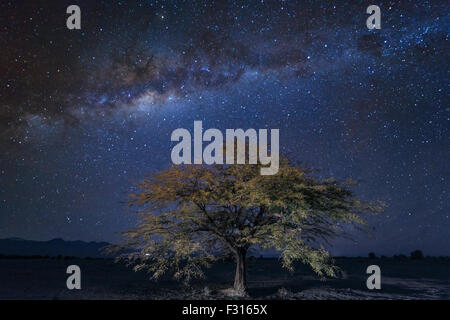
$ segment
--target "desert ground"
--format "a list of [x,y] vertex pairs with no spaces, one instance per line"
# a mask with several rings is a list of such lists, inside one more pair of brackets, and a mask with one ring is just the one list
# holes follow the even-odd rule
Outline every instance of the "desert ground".
[[[231,299],[220,292],[233,284],[234,266],[232,262],[218,263],[208,270],[205,279],[196,281],[187,286],[168,278],[155,282],[149,279],[149,275],[144,272],[135,272],[125,265],[116,263],[110,259],[18,259],[5,259],[0,259],[0,299],[167,299]],[[250,299],[304,299],[308,300],[373,299],[450,299],[450,258],[427,258],[422,260],[398,259],[338,258],[335,263],[343,270],[338,278],[321,280],[305,266],[299,264],[293,274],[282,269],[277,259],[258,258],[248,260],[248,280]],[[81,279],[81,290],[67,290],[66,285],[66,267],[73,264],[80,266],[82,274]],[[372,264],[380,265],[381,271],[381,290],[369,290],[366,286],[366,267]]]

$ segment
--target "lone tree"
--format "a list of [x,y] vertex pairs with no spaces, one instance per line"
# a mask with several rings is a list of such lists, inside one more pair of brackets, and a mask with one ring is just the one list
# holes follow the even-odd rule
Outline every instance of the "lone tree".
[[234,289],[236,295],[247,295],[246,272],[246,255],[250,247],[273,248],[280,251],[280,259],[283,267],[292,270],[294,261],[298,260],[309,265],[319,276],[335,276],[336,269],[327,251],[320,245],[332,237],[344,234],[344,225],[349,224],[361,227],[365,226],[364,212],[379,212],[384,207],[381,202],[367,203],[358,200],[349,188],[354,182],[350,181],[342,182],[332,179],[321,180],[314,178],[311,171],[298,166],[291,165],[287,159],[281,159],[279,171],[274,175],[260,176],[260,165],[193,165],[177,166],[152,174],[137,184],[138,192],[131,195],[131,204],[139,206],[140,222],[135,228],[124,233],[125,242],[115,249],[134,248],[136,252],[125,257],[135,265],[134,270],[147,269],[155,280],[165,273],[172,273],[175,278],[188,281],[195,277],[203,276],[203,267],[209,267],[215,260],[233,254],[236,262]]

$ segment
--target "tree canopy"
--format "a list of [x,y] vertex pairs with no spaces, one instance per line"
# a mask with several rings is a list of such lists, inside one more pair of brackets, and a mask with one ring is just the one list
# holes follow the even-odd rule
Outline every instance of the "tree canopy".
[[280,260],[283,267],[292,270],[296,261],[300,261],[310,266],[319,276],[335,276],[336,269],[329,254],[322,246],[333,237],[344,235],[347,224],[362,229],[366,226],[365,213],[375,213],[383,210],[383,202],[365,202],[355,197],[351,187],[356,182],[314,178],[313,171],[292,164],[283,157],[278,173],[274,175],[260,175],[260,165],[173,165],[169,169],[154,173],[136,184],[138,191],[132,194],[130,204],[139,206],[140,223],[134,228],[124,233],[125,242],[119,248],[135,248],[137,253],[127,256],[135,263],[134,270],[147,269],[155,280],[165,273],[172,273],[175,278],[188,281],[195,277],[203,276],[203,267],[208,267],[216,260],[231,253],[236,259],[236,272],[234,288],[237,292],[246,293],[245,255],[250,247],[255,246],[265,249],[274,248],[280,252]]

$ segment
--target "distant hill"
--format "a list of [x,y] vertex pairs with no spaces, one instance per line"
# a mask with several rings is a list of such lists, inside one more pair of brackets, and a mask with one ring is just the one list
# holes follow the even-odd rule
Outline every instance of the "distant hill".
[[40,241],[26,240],[19,238],[9,238],[5,239],[0,239],[0,254],[7,255],[30,256],[36,255],[45,256],[73,256],[83,258],[88,257],[95,258],[108,257],[101,253],[101,249],[110,244],[106,242],[95,242],[73,241],[66,241],[59,238],[46,241]]

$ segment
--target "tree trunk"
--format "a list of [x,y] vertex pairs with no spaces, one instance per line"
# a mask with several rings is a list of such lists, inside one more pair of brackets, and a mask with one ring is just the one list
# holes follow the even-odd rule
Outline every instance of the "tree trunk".
[[234,284],[234,290],[237,295],[246,296],[247,294],[246,268],[246,263],[245,259],[246,257],[247,249],[243,248],[237,248],[235,252],[236,258],[236,268]]

